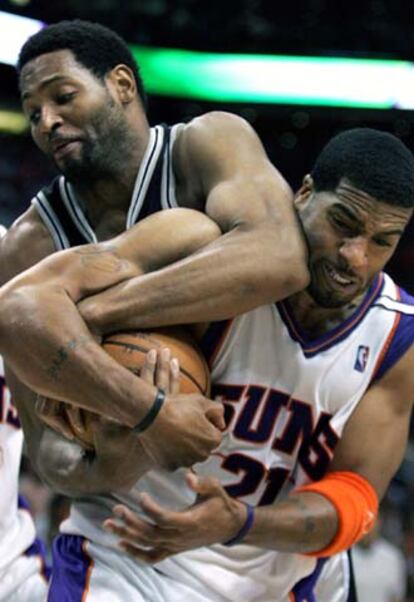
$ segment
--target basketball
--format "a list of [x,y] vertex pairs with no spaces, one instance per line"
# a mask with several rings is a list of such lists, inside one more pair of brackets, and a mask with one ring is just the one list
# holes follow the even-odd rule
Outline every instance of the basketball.
[[[106,352],[120,364],[138,376],[145,361],[147,353],[152,349],[160,350],[167,347],[171,350],[171,357],[178,359],[180,366],[180,393],[186,394],[199,393],[208,396],[210,391],[210,376],[207,363],[195,340],[187,330],[182,327],[170,327],[149,331],[130,331],[113,334],[105,338],[102,345]],[[76,439],[86,448],[93,449],[93,433],[90,427],[91,420],[96,419],[96,415],[83,409],[75,408],[69,404],[65,404],[65,416]]]

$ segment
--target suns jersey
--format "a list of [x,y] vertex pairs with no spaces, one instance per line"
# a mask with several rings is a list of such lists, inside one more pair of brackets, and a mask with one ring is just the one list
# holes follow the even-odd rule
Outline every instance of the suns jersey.
[[1,486],[0,505],[0,572],[30,547],[35,538],[35,531],[33,521],[28,511],[19,507],[18,488],[18,479],[23,443],[23,433],[18,419],[16,410],[11,403],[9,392],[5,384],[3,362],[0,357],[0,482]]
[[[217,476],[230,495],[256,506],[273,504],[282,499],[296,486],[322,478],[325,473],[347,421],[371,383],[380,378],[410,347],[414,338],[414,300],[396,286],[389,276],[381,273],[375,280],[360,306],[344,323],[318,339],[308,340],[295,320],[288,302],[264,306],[229,321],[212,324],[204,337],[203,348],[210,361],[214,397],[224,404],[227,428],[221,445],[208,461],[195,467],[196,473]],[[244,600],[271,601],[306,600],[322,570],[324,561],[293,554],[287,554],[241,545],[232,548],[216,545],[178,555],[158,564],[159,569],[171,578],[204,591],[208,600]],[[99,527],[115,500],[120,499],[139,512],[132,495],[95,497],[76,502],[62,531],[83,535],[104,545],[112,546],[115,540]],[[194,500],[184,484],[182,471],[171,474],[160,471],[151,471],[137,483],[134,492],[147,491],[159,502],[174,508],[185,506]]]

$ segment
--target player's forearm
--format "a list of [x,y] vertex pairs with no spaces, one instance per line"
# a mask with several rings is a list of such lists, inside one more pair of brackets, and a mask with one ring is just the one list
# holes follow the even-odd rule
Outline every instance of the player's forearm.
[[96,343],[77,311],[75,306],[61,288],[44,286],[45,287],[17,287],[1,297],[2,313],[0,319],[0,350],[19,379],[32,389],[45,396],[67,401],[111,418],[131,427],[138,423],[154,399],[155,389],[118,364]]
[[244,543],[288,553],[304,553],[322,550],[333,540],[337,532],[338,526],[337,512],[332,504],[326,499],[320,495],[309,493],[299,493],[291,496],[286,500],[273,506],[263,506],[256,509],[254,522],[253,526],[245,538]]
[[164,325],[212,321],[225,319],[287,296],[305,286],[308,278],[304,248],[299,242],[290,245],[283,241],[284,237],[267,227],[262,229],[252,228],[236,229],[221,237],[197,253],[164,269],[127,281],[100,294],[86,299],[79,306],[80,311],[89,326],[96,332],[105,333],[130,328],[145,328]]

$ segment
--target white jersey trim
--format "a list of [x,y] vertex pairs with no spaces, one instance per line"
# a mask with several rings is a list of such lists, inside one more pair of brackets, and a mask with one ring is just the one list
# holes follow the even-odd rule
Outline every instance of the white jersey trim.
[[164,137],[164,131],[162,126],[158,125],[150,129],[150,133],[149,142],[140,166],[135,183],[132,198],[127,217],[126,226],[127,229],[131,228],[136,222],[145,199],[147,191],[163,145]]
[[44,222],[48,228],[57,250],[62,250],[70,247],[69,241],[60,222],[52,209],[48,200],[41,190],[32,200],[32,203],[36,208]]
[[173,148],[177,135],[182,128],[184,124],[180,123],[170,127],[170,134],[169,143],[165,148],[163,168],[161,187],[161,204],[163,209],[176,208],[179,206],[177,202],[175,190],[176,186],[175,176],[173,168]]
[[395,300],[390,297],[384,296],[378,299],[374,304],[374,306],[379,306],[385,309],[404,314],[409,315],[414,315],[414,306],[405,303],[398,300]]
[[69,182],[62,176],[59,179],[59,186],[61,197],[73,221],[89,243],[98,243],[97,238],[81,208],[80,204]]

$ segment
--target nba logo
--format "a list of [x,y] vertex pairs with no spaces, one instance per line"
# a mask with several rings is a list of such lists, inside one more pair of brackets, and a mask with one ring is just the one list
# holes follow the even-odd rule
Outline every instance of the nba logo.
[[369,353],[369,348],[368,346],[360,345],[358,348],[354,369],[360,372],[364,372],[368,361]]

